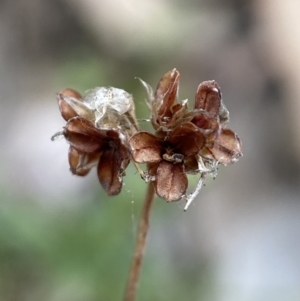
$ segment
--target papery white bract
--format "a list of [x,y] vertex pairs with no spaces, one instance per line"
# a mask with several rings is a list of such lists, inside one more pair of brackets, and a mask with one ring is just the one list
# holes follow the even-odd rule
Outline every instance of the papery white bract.
[[95,127],[102,129],[118,129],[130,135],[134,133],[137,129],[137,124],[135,116],[135,109],[132,96],[124,90],[111,87],[97,87],[87,91],[85,96],[81,99],[77,99],[68,95],[59,94],[60,108],[68,107],[69,106],[73,109],[77,116],[81,116],[94,123]]
[[97,120],[101,119],[102,116],[104,116],[108,109],[112,109],[116,111],[120,115],[124,114],[127,112],[131,111],[134,105],[131,95],[125,91],[121,89],[110,87],[97,87],[88,91],[84,98],[84,102],[89,105],[89,107],[97,111]]

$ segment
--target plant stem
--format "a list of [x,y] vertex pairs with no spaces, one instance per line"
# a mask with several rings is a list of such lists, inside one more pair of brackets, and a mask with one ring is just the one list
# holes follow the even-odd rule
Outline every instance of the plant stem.
[[154,198],[154,188],[152,183],[150,182],[147,190],[144,203],[141,214],[138,230],[134,252],[131,266],[128,278],[124,297],[123,301],[134,301],[136,297],[136,293],[137,289],[140,272],[145,251],[146,241],[149,228],[149,219]]

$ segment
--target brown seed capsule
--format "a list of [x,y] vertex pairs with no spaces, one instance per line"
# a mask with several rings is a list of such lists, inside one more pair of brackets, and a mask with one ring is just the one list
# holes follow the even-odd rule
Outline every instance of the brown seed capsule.
[[[151,121],[153,126],[155,130],[159,131],[166,132],[175,127],[176,120],[182,117],[183,113],[179,116],[178,112],[182,109],[183,105],[177,103],[177,98],[179,83],[179,78],[180,74],[176,69],[172,69],[174,70],[169,71],[163,75],[158,84],[155,92],[153,96],[152,88],[149,85],[142,81],[141,81],[146,88],[148,93],[149,99],[149,105],[151,109]],[[176,118],[173,117],[176,112],[177,114]],[[186,109],[186,107],[183,108]]]
[[158,84],[154,94],[152,88],[148,84],[141,80],[140,80],[146,89],[148,94],[148,105],[151,111],[151,121],[153,126],[156,131],[156,135],[163,138],[168,135],[168,133],[182,123],[189,121],[193,118],[194,114],[189,114],[188,109],[187,100],[183,101],[182,103],[178,103],[177,101],[179,86],[179,81],[180,73],[176,69],[172,69],[163,75]]
[[229,113],[222,100],[222,96],[220,88],[218,84],[214,79],[209,81],[205,81],[200,84],[197,89],[194,108],[197,109],[202,109],[206,114],[199,115],[195,118],[195,122],[199,123],[199,127],[203,126],[206,128],[210,126],[213,128],[217,128],[214,120],[222,124],[226,124],[229,120]]
[[199,109],[203,111],[201,111],[196,113],[192,121],[198,128],[205,130],[210,130],[216,132],[218,132],[220,126],[219,121],[219,112],[221,105],[221,94],[216,82],[214,81],[208,81],[200,84],[198,87],[195,99],[195,109]]
[[159,122],[164,122],[165,118],[170,118],[172,114],[172,106],[176,103],[178,91],[179,82],[179,78],[180,74],[175,68],[164,75],[159,82],[154,96],[155,98],[153,105],[153,109],[157,111],[156,112],[157,118]]
[[83,169],[79,170],[78,167],[78,166],[82,164],[80,163],[86,160],[86,154],[78,151],[75,148],[71,147],[69,148],[68,157],[70,167],[70,171],[74,174],[78,175],[79,176],[84,176],[88,174],[90,170],[91,169]]
[[194,108],[197,109],[201,109],[205,111],[212,117],[216,117],[218,116],[221,105],[221,95],[220,88],[216,82],[216,81],[212,80],[210,81],[205,81],[201,83],[198,87],[196,94],[195,100],[195,104]]
[[57,97],[59,108],[61,112],[62,117],[67,121],[73,117],[78,116],[78,115],[75,111],[65,100],[65,98],[73,98],[79,101],[83,100],[82,99],[82,96],[76,91],[72,89],[68,88],[63,90],[57,94]]
[[108,195],[116,195],[120,193],[122,186],[122,176],[124,175],[124,171],[130,162],[129,155],[127,148],[122,144],[117,132],[112,131],[108,131],[107,136],[110,140],[106,148],[104,149],[99,161],[97,171],[99,181],[104,189]]

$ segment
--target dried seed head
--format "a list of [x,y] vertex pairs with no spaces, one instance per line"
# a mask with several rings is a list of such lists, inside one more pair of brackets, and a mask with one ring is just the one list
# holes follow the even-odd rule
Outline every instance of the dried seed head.
[[[175,201],[185,197],[187,201],[186,210],[201,188],[207,175],[215,177],[217,173],[217,168],[219,164],[227,165],[236,161],[242,156],[240,140],[234,132],[224,128],[229,120],[229,113],[223,102],[220,87],[215,80],[202,82],[198,87],[195,99],[194,110],[188,111],[187,101],[177,104],[177,98],[179,83],[179,72],[174,69],[165,74],[160,80],[155,93],[149,85],[142,81],[147,90],[149,99],[148,104],[151,111],[151,120],[155,131],[155,135],[145,132],[139,132],[133,135],[129,141],[133,160],[137,163],[147,163],[148,169],[142,174],[142,178],[153,181],[156,193],[167,201]],[[195,192],[186,197],[187,181],[186,173],[193,174],[201,174]]]
[[[214,80],[202,82],[198,87],[193,110],[188,110],[187,99],[181,103],[177,101],[180,73],[174,69],[164,74],[160,80],[154,94],[151,87],[141,80],[148,93],[148,105],[151,111],[151,121],[156,133],[138,132],[132,96],[124,90],[110,87],[99,87],[89,90],[83,99],[79,93],[71,89],[66,89],[60,92],[57,97],[61,113],[67,123],[63,130],[52,137],[64,136],[70,145],[69,154],[69,165],[72,173],[81,176],[85,176],[93,166],[97,165],[97,172],[99,181],[108,195],[116,195],[121,191],[125,170],[129,163],[131,155],[142,177],[147,182],[153,182],[157,195],[169,202],[185,198],[187,202],[185,211],[200,190],[207,175],[216,177],[218,164],[226,165],[235,162],[242,156],[240,139],[233,131],[225,128],[229,118],[229,113],[223,102],[219,85]],[[192,194],[186,195],[188,184],[187,173],[200,176],[196,189]],[[147,163],[147,170],[143,172],[136,163]]]
[[58,94],[58,101],[60,110],[63,117],[67,122],[63,130],[52,137],[52,140],[59,136],[64,136],[70,145],[68,156],[71,173],[81,176],[88,174],[91,168],[98,164],[97,170],[98,178],[102,186],[109,195],[116,195],[121,191],[122,185],[122,178],[125,174],[124,170],[128,166],[130,159],[130,154],[127,146],[129,137],[138,130],[134,110],[134,103],[131,95],[123,90],[115,88],[107,88],[103,87],[90,90],[83,99],[80,94],[74,90],[70,89],[65,89]]

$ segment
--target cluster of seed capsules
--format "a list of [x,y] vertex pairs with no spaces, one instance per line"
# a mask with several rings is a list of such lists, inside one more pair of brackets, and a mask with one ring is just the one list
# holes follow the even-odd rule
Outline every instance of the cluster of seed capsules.
[[[97,172],[100,183],[108,195],[115,195],[120,193],[126,168],[132,160],[143,179],[147,182],[151,182],[158,196],[170,202],[186,199],[185,211],[198,194],[207,176],[216,176],[218,164],[225,165],[236,162],[242,155],[240,139],[234,132],[226,127],[229,120],[229,113],[223,103],[220,88],[214,80],[202,82],[198,87],[193,108],[189,110],[187,99],[179,103],[178,99],[179,79],[180,73],[175,68],[165,74],[160,80],[155,91],[148,84],[141,80],[147,91],[148,97],[147,102],[150,112],[150,119],[155,133],[139,130],[135,115],[134,103],[131,95],[122,89],[99,87],[88,91],[84,97],[74,90],[66,89],[57,94],[59,108],[63,117],[67,122],[63,130],[55,134],[52,139],[63,135],[70,145],[68,155],[71,172],[79,176],[86,176],[93,166],[97,166]],[[187,195],[188,183],[187,174],[199,175],[198,185],[193,193]],[[146,163],[146,170],[142,171],[138,163]]]

